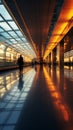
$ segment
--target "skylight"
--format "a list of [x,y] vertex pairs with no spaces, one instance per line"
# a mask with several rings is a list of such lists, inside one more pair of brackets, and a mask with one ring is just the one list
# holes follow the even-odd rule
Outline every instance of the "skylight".
[[[0,42],[6,42],[6,44],[8,44],[14,47],[19,50],[21,51],[19,52],[21,52],[25,55],[31,54],[30,55],[30,57],[34,58],[35,56],[36,58],[36,55],[34,51],[25,37],[22,33],[17,25],[7,10],[1,1],[1,0],[0,1]],[[19,49],[18,47],[19,45]],[[26,50],[28,51],[25,51]]]

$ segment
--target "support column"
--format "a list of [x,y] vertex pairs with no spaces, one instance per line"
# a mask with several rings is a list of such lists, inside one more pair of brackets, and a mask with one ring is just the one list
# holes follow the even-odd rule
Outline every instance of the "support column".
[[49,55],[49,65],[51,65],[51,52]]
[[55,47],[52,52],[52,65],[56,65],[56,47]]
[[62,67],[64,66],[64,42],[62,40],[59,45],[59,66]]

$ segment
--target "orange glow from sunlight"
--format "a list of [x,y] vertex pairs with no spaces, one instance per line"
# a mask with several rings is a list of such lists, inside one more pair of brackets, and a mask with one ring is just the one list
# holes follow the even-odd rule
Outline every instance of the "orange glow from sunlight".
[[50,94],[53,100],[53,102],[55,106],[55,107],[59,113],[62,113],[62,116],[65,121],[68,121],[69,119],[68,108],[67,107],[63,102],[61,95],[52,81],[49,75],[48,74],[47,70],[44,66],[44,70],[43,68],[45,77],[48,87],[49,92],[50,90]]
[[[61,40],[64,36],[69,30],[73,25],[73,0],[65,0],[64,3],[64,5],[63,6],[60,14],[56,24],[51,37],[49,42],[47,46],[47,50],[45,51],[44,58],[44,60],[47,56],[54,48]],[[54,46],[52,46],[52,41],[54,44]],[[64,35],[59,35],[61,34],[62,34]],[[57,33],[58,35],[56,35]]]

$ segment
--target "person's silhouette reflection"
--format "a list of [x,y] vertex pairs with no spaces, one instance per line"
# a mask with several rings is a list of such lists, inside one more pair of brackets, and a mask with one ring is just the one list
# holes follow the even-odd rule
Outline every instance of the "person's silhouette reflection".
[[23,76],[20,76],[19,80],[18,89],[21,91],[23,87],[24,81],[23,80]]

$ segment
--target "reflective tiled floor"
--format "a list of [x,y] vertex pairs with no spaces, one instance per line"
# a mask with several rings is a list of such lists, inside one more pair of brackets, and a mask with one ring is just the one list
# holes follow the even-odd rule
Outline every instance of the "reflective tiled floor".
[[17,70],[15,70],[3,73],[0,74],[0,130],[46,130],[73,130],[73,70],[72,66],[71,68],[66,67],[63,69],[61,69],[57,67],[41,66],[37,66],[24,68],[24,71],[22,76],[19,76],[19,71]]

